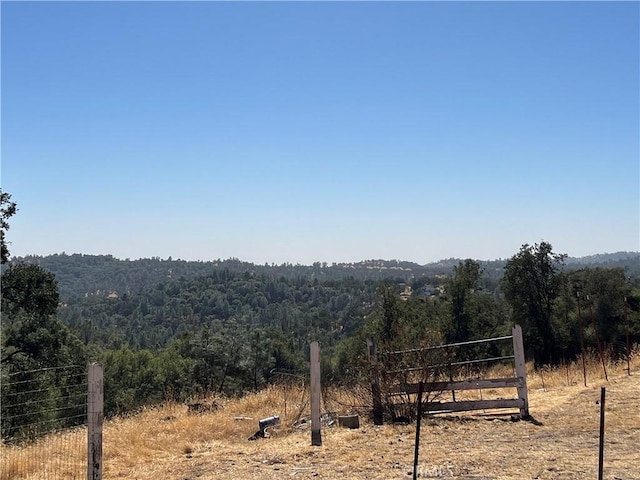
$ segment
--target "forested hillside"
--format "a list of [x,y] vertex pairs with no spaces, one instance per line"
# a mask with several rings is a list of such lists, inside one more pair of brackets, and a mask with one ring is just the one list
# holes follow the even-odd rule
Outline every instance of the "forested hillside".
[[595,349],[599,341],[615,355],[624,356],[627,341],[640,342],[640,284],[637,252],[597,256],[582,261],[554,253],[549,244],[526,245],[510,259],[487,262],[453,259],[422,266],[409,262],[373,260],[352,264],[256,265],[234,259],[200,262],[166,259],[119,260],[111,256],[69,255],[16,258],[4,265],[2,298],[3,316],[2,368],[4,372],[67,363],[101,362],[105,365],[106,413],[126,412],[145,404],[161,401],[169,394],[179,399],[207,391],[230,395],[257,389],[284,374],[306,373],[309,343],[317,339],[322,345],[323,371],[328,381],[353,382],[362,373],[365,337],[374,336],[382,346],[404,348],[428,343],[453,342],[506,334],[514,322],[523,325],[528,356],[543,364],[572,359],[581,352],[580,331],[587,349]]
[[200,277],[225,271],[229,274],[246,273],[279,278],[283,277],[291,279],[302,278],[319,281],[340,280],[349,277],[359,280],[372,280],[376,281],[390,279],[405,281],[421,277],[449,274],[458,260],[444,261],[439,263],[423,266],[410,262],[375,260],[369,260],[356,263],[329,264],[317,262],[312,265],[288,264],[270,264],[258,265],[234,259],[203,261],[192,261],[156,258],[132,260],[121,260],[109,255],[60,254],[47,256],[30,256],[12,259],[16,262],[24,262],[39,265],[55,274],[60,286],[60,293],[63,299],[78,295],[94,294],[107,295],[113,291],[121,295],[125,293],[138,293],[157,284],[171,279]]
[[186,333],[192,333],[206,327],[214,332],[226,329],[234,331],[240,328],[272,328],[287,338],[305,343],[308,338],[315,338],[330,346],[339,337],[351,333],[359,327],[365,314],[372,309],[376,299],[376,282],[362,281],[351,278],[321,282],[305,278],[291,279],[247,272],[235,274],[225,269],[204,276],[170,279],[137,293],[117,295],[114,290],[110,295],[75,296],[62,303],[57,316],[78,333],[84,342],[97,344],[110,348],[126,346],[136,349],[162,347]]
[[[235,259],[204,261],[188,261],[170,258],[162,259],[157,257],[132,260],[122,260],[109,255],[90,255],[76,254],[68,255],[64,253],[46,256],[30,256],[13,258],[11,263],[23,263],[36,264],[55,274],[63,301],[75,296],[139,293],[162,282],[172,279],[200,277],[222,271],[233,273],[246,273],[293,279],[302,278],[322,282],[328,280],[339,280],[349,277],[359,280],[406,282],[418,281],[436,283],[438,278],[448,277],[463,259],[453,258],[423,265],[412,262],[393,260],[367,260],[355,263],[315,263],[311,265],[289,264],[270,264],[258,265]],[[622,268],[630,279],[640,281],[640,254],[636,252],[620,252],[579,258],[567,257],[565,261],[567,270],[587,267]],[[483,270],[483,284],[490,290],[496,290],[507,260],[499,259],[490,261],[478,261]]]

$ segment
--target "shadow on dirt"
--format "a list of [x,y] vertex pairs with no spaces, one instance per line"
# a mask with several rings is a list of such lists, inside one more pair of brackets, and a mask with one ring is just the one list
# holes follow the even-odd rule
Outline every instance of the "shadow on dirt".
[[480,414],[469,416],[447,415],[426,417],[425,420],[426,425],[438,425],[444,422],[451,422],[463,424],[475,422],[488,421],[495,421],[513,423],[522,421],[531,423],[537,426],[544,426],[542,422],[537,420],[531,415],[523,418],[515,414],[492,414]]

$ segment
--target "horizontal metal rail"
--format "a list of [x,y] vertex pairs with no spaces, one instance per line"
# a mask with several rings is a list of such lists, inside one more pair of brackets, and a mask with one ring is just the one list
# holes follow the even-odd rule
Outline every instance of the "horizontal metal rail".
[[478,344],[511,339],[514,337],[510,336],[504,336],[502,337],[497,337],[493,338],[462,342],[440,345],[405,350],[395,351],[379,352],[380,355],[397,355],[402,354],[419,352],[454,347]]
[[514,359],[515,357],[513,354],[508,356],[492,357],[491,358],[472,360],[466,361],[454,362],[442,364],[431,365],[427,365],[423,367],[419,367],[405,368],[396,370],[386,371],[383,373],[390,374],[406,372],[421,371],[430,369],[446,367],[453,366],[457,366],[481,363],[504,360]]

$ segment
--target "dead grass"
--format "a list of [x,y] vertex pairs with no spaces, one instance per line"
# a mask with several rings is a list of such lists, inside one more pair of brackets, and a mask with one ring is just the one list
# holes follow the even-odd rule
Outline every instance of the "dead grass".
[[[331,427],[322,429],[323,447],[312,447],[307,426],[291,427],[300,414],[309,415],[308,392],[298,388],[273,386],[259,393],[235,400],[216,400],[225,406],[216,412],[190,416],[185,405],[169,403],[157,408],[147,409],[135,416],[106,421],[104,431],[104,478],[143,480],[207,480],[231,478],[271,479],[290,478],[390,479],[410,478],[413,460],[415,425],[394,425],[374,426],[365,418],[361,418],[361,429],[353,430]],[[596,477],[597,471],[600,386],[607,388],[606,415],[605,479],[640,480],[640,356],[636,355],[632,363],[632,376],[627,376],[626,365],[607,365],[610,381],[605,383],[599,359],[589,358],[586,388],[583,384],[581,361],[551,370],[529,371],[530,411],[537,422],[512,421],[509,415],[495,416],[490,412],[428,417],[423,422],[419,467],[423,478],[496,479],[579,480]],[[42,463],[53,462],[41,456],[30,464],[31,473],[17,477],[11,474],[17,450],[2,447],[2,479],[43,479]],[[341,391],[332,394],[326,408],[346,413],[356,409],[358,398],[349,392]],[[272,429],[272,437],[255,441],[246,440],[257,430],[258,420],[276,414],[282,416],[282,426]],[[84,452],[57,452],[82,463]],[[506,390],[483,391],[482,396],[505,395]],[[512,372],[495,369],[490,376],[510,376]],[[85,432],[68,433],[84,440]]]
[[86,428],[78,428],[71,430],[49,435],[26,447],[16,446],[7,446],[0,442],[0,480],[31,480],[47,478],[82,479],[86,478],[87,449]]

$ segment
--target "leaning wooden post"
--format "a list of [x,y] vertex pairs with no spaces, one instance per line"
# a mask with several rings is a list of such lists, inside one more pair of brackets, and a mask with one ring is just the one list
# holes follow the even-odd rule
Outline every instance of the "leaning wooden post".
[[322,446],[320,420],[320,397],[321,393],[320,378],[320,354],[319,343],[316,341],[311,343],[310,348],[310,363],[311,385],[311,446]]
[[102,480],[102,443],[103,421],[103,370],[102,365],[94,363],[88,366],[88,388],[87,411],[88,430],[87,471],[87,480]]
[[529,418],[528,393],[526,375],[526,366],[523,342],[522,331],[520,325],[515,325],[512,330],[512,335],[514,351],[514,355],[516,375],[519,379],[517,389],[519,399],[523,402],[520,408],[520,414],[521,418]]
[[371,388],[373,405],[373,417],[375,425],[383,425],[383,411],[378,373],[377,352],[375,343],[372,338],[367,338],[367,348],[370,367]]

